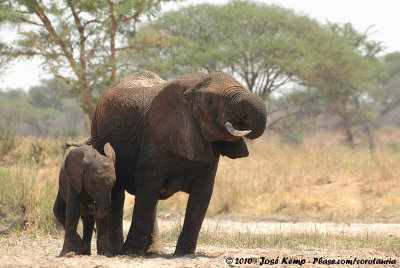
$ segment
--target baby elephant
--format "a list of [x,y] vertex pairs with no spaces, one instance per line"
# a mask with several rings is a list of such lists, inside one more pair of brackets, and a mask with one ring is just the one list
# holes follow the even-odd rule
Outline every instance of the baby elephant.
[[[97,253],[103,255],[112,256],[109,245],[108,230],[108,216],[111,204],[111,191],[116,179],[115,170],[114,166],[116,157],[113,149],[108,142],[104,147],[105,156],[101,155],[98,151],[87,145],[83,145],[69,152],[59,174],[59,191],[53,209],[53,211],[58,221],[64,226],[65,232],[64,244],[60,256],[63,256],[71,251],[76,254],[91,255],[91,242],[94,225],[96,218],[97,240]],[[79,217],[82,217],[83,227],[83,239],[76,233]]]

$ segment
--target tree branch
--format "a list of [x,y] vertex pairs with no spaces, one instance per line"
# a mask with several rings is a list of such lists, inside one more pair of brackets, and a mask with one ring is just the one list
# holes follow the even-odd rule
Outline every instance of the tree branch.
[[47,16],[42,8],[37,1],[38,0],[33,0],[33,2],[36,6],[36,10],[35,12],[36,14],[43,23],[45,28],[47,29],[50,34],[50,35],[59,46],[70,64],[72,69],[77,77],[81,82],[82,79],[81,74],[80,74],[78,65],[73,58],[73,54],[67,49],[64,43],[57,34],[51,22]]
[[73,15],[76,26],[79,33],[80,41],[79,43],[80,47],[80,66],[83,71],[82,79],[86,85],[86,80],[85,76],[86,70],[86,60],[85,56],[86,50],[86,46],[85,42],[86,40],[84,32],[84,26],[83,26],[79,17],[71,1],[72,0],[67,0],[68,5],[70,8]]
[[116,76],[116,67],[115,62],[116,58],[115,39],[117,29],[118,25],[119,22],[116,20],[114,12],[114,4],[111,0],[107,0],[110,10],[111,27],[110,30],[110,47],[111,53],[110,57],[111,69],[111,75],[110,79],[115,82]]
[[[142,5],[142,8],[135,12],[135,14],[129,17],[120,17],[115,21],[118,23],[123,22],[127,22],[133,20],[135,20],[136,21],[140,15],[144,12],[145,9],[144,9]],[[152,6],[154,1],[152,0],[149,2],[149,6]]]
[[28,20],[23,18],[20,18],[21,22],[27,23],[30,24],[41,27],[44,27],[44,25],[39,23],[37,23],[33,21]]
[[83,22],[83,27],[85,27],[90,24],[93,23],[97,23],[101,24],[104,23],[95,19],[94,20],[90,20],[84,23]]
[[49,63],[52,74],[57,78],[59,78],[66,82],[69,86],[72,86],[72,82],[67,78],[63,76],[56,72],[55,66],[54,65],[51,59],[50,61],[49,59],[48,63]]
[[270,129],[275,125],[281,120],[287,118],[288,118],[296,114],[300,114],[302,112],[296,111],[298,112],[288,113],[284,115],[279,117],[270,123],[266,126],[266,129]]

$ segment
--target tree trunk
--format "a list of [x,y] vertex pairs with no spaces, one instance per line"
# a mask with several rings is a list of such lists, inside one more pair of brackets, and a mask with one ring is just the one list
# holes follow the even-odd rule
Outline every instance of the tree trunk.
[[346,133],[346,140],[348,144],[351,148],[354,148],[355,144],[354,143],[354,137],[351,129],[351,125],[350,125],[348,117],[346,113],[344,113],[343,116],[344,125]]
[[84,113],[85,118],[84,119],[85,133],[90,133],[90,127],[93,116],[95,111],[96,105],[93,101],[91,95],[91,91],[93,91],[89,88],[84,88],[86,89],[82,89],[80,97],[80,105]]
[[366,135],[368,140],[370,151],[374,152],[376,148],[374,138],[372,134],[372,131],[370,125],[366,124],[364,127],[364,132]]

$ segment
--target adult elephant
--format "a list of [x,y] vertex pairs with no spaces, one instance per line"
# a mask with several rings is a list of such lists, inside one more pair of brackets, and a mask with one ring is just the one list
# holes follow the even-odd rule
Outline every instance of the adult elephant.
[[[248,151],[243,136],[253,140],[263,134],[266,124],[266,109],[264,101],[254,94],[232,77],[224,73],[207,74],[201,73],[188,74],[170,82],[166,82],[153,73],[145,71],[136,73],[123,79],[109,87],[99,99],[91,125],[91,137],[93,147],[101,152],[108,141],[116,151],[116,185],[112,193],[112,210],[110,218],[111,246],[114,251],[120,250],[124,254],[161,253],[163,250],[158,231],[156,209],[158,200],[167,198],[179,191],[187,192],[189,196],[183,228],[178,240],[174,255],[179,256],[195,253],[198,235],[212,195],[216,172],[220,155],[227,156],[233,159],[248,156]],[[136,196],[130,229],[126,240],[123,245],[122,225],[124,190]]]

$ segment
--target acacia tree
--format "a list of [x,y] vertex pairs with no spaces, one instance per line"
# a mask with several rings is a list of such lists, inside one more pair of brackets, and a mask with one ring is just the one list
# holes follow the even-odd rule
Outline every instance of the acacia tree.
[[162,2],[167,2],[172,0],[100,0],[96,1],[86,0],[5,0],[0,3],[0,21],[5,21],[17,25],[18,39],[1,54],[15,58],[28,57],[41,57],[44,69],[49,71],[57,78],[64,80],[70,87],[71,91],[78,101],[84,112],[90,119],[94,112],[96,99],[105,88],[116,80],[118,76],[130,69],[133,64],[121,61],[121,54],[126,53],[135,53],[148,47],[161,45],[153,33],[149,39],[144,33],[139,38],[136,34],[137,25],[143,17],[152,18],[159,11]]
[[380,112],[382,116],[387,114],[395,109],[400,106],[400,52],[394,52],[385,55],[381,60],[382,64],[382,72],[378,79],[378,85],[379,93],[374,96],[380,105]]
[[[10,57],[6,56],[6,52],[8,50],[8,46],[0,40],[0,55],[5,55],[1,57],[0,58],[0,76],[2,75],[4,71],[7,67],[7,64],[9,60],[9,58]],[[2,21],[0,19],[0,31],[1,29],[1,25]],[[2,13],[0,9],[0,18]]]
[[[205,4],[184,8],[180,10],[164,14],[148,26],[158,30],[163,30],[176,37],[178,41],[175,46],[151,51],[141,54],[138,60],[145,69],[149,66],[165,76],[173,77],[188,72],[204,71],[209,73],[221,71],[229,73],[240,80],[252,91],[270,102],[269,114],[274,119],[269,121],[269,128],[281,119],[286,118],[296,113],[304,112],[297,98],[289,98],[285,96],[293,93],[294,85],[298,89],[304,85],[304,81],[317,71],[316,59],[323,62],[326,50],[335,50],[344,47],[349,47],[337,33],[330,32],[316,22],[305,16],[298,15],[294,11],[276,6],[244,1],[233,1],[225,5],[217,5]],[[285,97],[285,101],[275,102],[271,96]],[[350,48],[346,51],[354,54]]]
[[317,42],[309,49],[317,49],[322,53],[316,53],[310,54],[310,60],[306,63],[311,65],[302,74],[304,84],[309,87],[309,93],[313,96],[314,100],[319,99],[319,108],[326,112],[334,114],[340,118],[346,133],[346,139],[348,144],[353,147],[355,144],[353,127],[357,125],[362,127],[369,140],[371,150],[375,147],[371,132],[370,123],[377,115],[371,106],[369,101],[374,94],[376,80],[378,73],[378,63],[376,55],[382,50],[380,43],[368,39],[368,30],[364,33],[360,33],[354,29],[352,25],[348,23],[342,25],[333,23],[326,25],[328,30],[341,38],[343,42]]
[[149,26],[157,30],[164,30],[173,35],[182,38],[177,46],[159,51],[155,54],[146,55],[150,58],[144,57],[143,64],[161,60],[159,70],[169,76],[200,70],[208,73],[222,71],[229,73],[241,79],[250,90],[265,98],[282,86],[294,80],[304,56],[302,47],[308,35],[314,35],[323,30],[317,23],[306,17],[295,14],[293,11],[275,6],[271,6],[244,1],[234,1],[225,5],[217,5],[205,4],[193,6],[164,14]]

